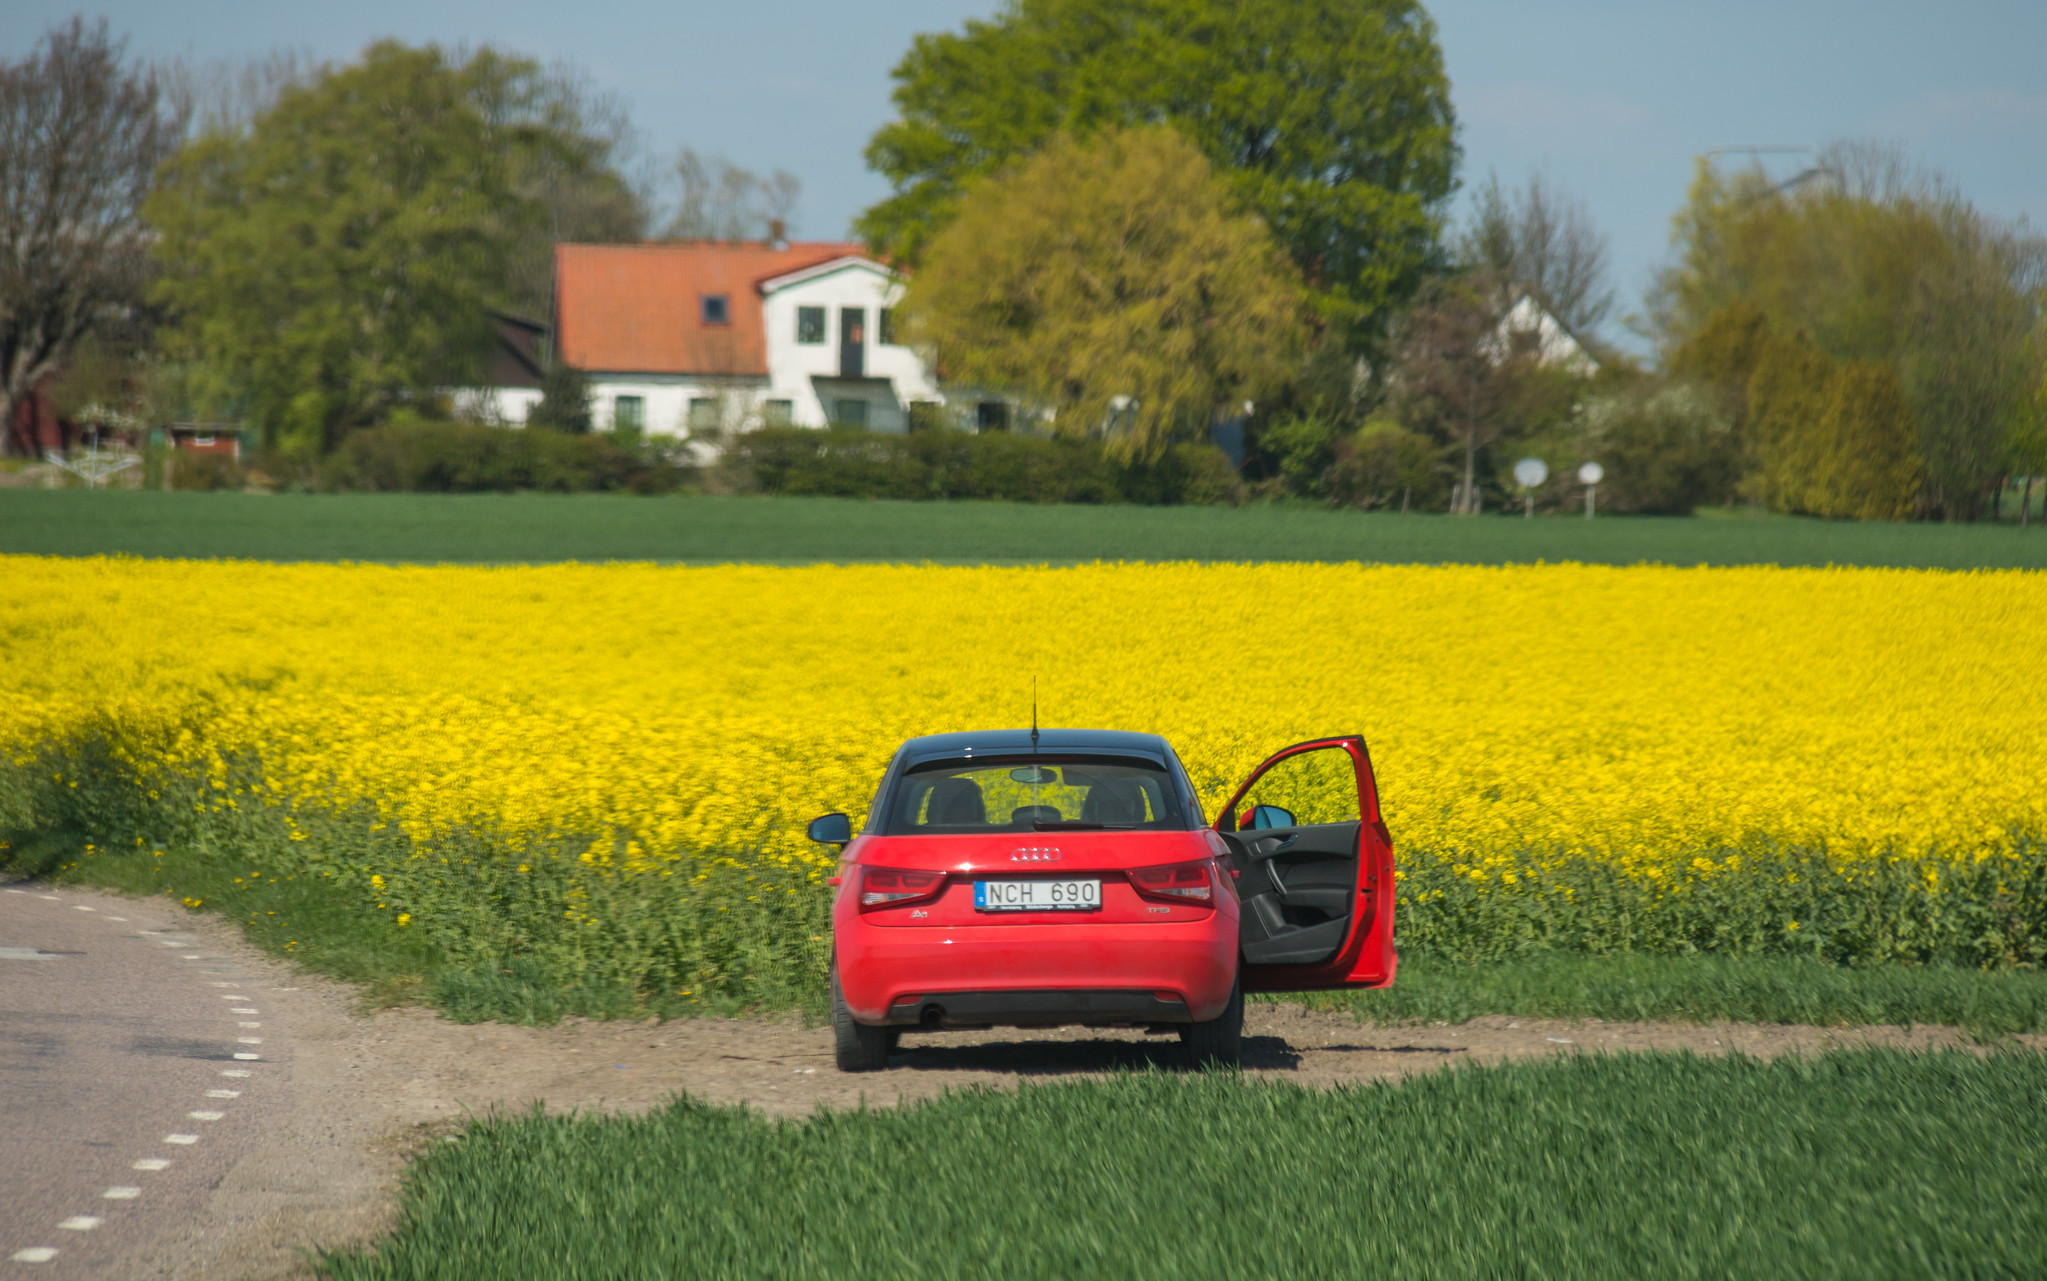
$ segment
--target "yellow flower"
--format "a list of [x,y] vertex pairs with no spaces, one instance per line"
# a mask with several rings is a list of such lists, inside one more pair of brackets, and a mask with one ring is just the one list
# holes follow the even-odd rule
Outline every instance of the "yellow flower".
[[[378,900],[402,872],[409,906],[471,910],[480,879],[464,858],[503,860],[491,873],[546,871],[507,890],[591,935],[738,871],[761,877],[730,900],[811,884],[837,861],[802,835],[808,818],[834,808],[861,813],[895,744],[916,733],[1026,724],[1034,672],[1042,722],[1158,731],[1176,745],[1210,813],[1269,750],[1356,728],[1368,735],[1388,821],[1409,870],[1437,859],[1474,894],[1546,894],[1545,868],[1575,860],[1675,895],[1696,878],[1770,870],[1778,847],[1821,844],[1840,861],[1906,859],[1932,893],[1959,883],[1947,868],[2011,855],[2018,835],[2047,833],[2047,730],[2038,675],[2047,668],[2047,574],[1582,566],[1096,565],[1061,568],[658,566],[405,567],[0,557],[0,612],[39,645],[1,658],[0,748],[24,766],[43,745],[100,732],[144,793],[278,814],[276,872],[368,879]],[[397,855],[334,854],[300,831],[337,813],[401,840]],[[1288,601],[1285,626],[1218,627],[1217,601]],[[818,625],[816,601],[833,601],[833,626]]]

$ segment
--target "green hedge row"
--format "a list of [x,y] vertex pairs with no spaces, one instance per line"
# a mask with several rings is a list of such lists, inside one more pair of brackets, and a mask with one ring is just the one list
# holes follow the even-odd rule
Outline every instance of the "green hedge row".
[[1044,503],[1208,504],[1238,500],[1239,480],[1227,457],[1212,445],[1177,444],[1155,463],[1124,463],[1113,458],[1099,442],[992,432],[925,431],[889,436],[858,430],[766,429],[737,437],[721,466],[737,488],[769,494],[898,499],[989,499]]
[[450,422],[415,422],[378,427],[350,434],[320,465],[312,483],[323,490],[347,492],[426,492],[449,493],[529,491],[556,492],[625,491],[657,494],[675,489],[686,477],[681,469],[653,459],[607,436],[503,428]]

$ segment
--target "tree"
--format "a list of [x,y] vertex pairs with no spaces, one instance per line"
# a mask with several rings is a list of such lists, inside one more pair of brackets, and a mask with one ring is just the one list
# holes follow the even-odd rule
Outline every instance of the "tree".
[[563,62],[549,66],[484,45],[461,66],[471,97],[503,152],[508,184],[518,199],[507,207],[503,233],[509,241],[505,274],[494,298],[495,305],[521,316],[549,321],[553,311],[555,243],[635,243],[647,235],[650,203],[642,142],[621,98],[594,90],[586,74]]
[[1433,261],[1459,154],[1449,90],[1433,23],[1416,0],[1013,0],[993,22],[969,21],[962,32],[920,36],[893,73],[899,118],[876,132],[866,152],[868,163],[891,181],[895,192],[860,216],[855,228],[880,253],[914,266],[957,210],[974,179],[1010,167],[1057,135],[1169,122],[1206,155],[1243,206],[1261,215],[1307,280],[1318,310],[1353,348],[1367,344]]
[[685,146],[678,154],[675,167],[681,193],[676,212],[665,228],[666,236],[677,239],[710,239],[730,241],[780,238],[788,234],[789,220],[801,192],[801,182],[793,175],[779,169],[764,178],[721,157],[705,156]]
[[1260,221],[1231,211],[1230,191],[1199,152],[1166,125],[1077,139],[1061,136],[1012,172],[975,183],[950,224],[932,241],[901,305],[913,340],[931,344],[951,380],[1018,392],[1052,410],[1055,430],[1070,435],[1103,435],[1122,456],[1157,459],[1172,440],[1204,435],[1216,411],[1281,383],[1297,368],[1305,338],[1299,276]]
[[1461,481],[1453,497],[1452,512],[1475,515],[1480,509],[1478,466],[1480,452],[1501,438],[1515,420],[1515,408],[1533,371],[1534,355],[1519,350],[1500,351],[1494,340],[1500,318],[1496,303],[1503,289],[1498,278],[1477,272],[1431,279],[1403,321],[1396,349],[1396,381],[1406,420],[1430,425],[1461,452]]
[[592,429],[591,395],[587,377],[583,371],[557,359],[542,376],[542,396],[529,413],[526,423],[529,428],[548,429],[576,435],[589,434]]
[[519,235],[541,212],[513,190],[509,140],[477,108],[474,80],[437,50],[383,42],[369,47],[361,62],[287,89],[244,135],[208,134],[185,147],[146,206],[163,272],[153,294],[176,317],[166,345],[194,363],[199,394],[259,425],[269,442],[303,454],[328,449],[347,433],[475,375],[490,338],[487,306],[496,300]]
[[15,440],[16,405],[63,367],[83,338],[112,319],[127,319],[141,301],[149,262],[137,215],[158,167],[176,148],[184,129],[153,71],[123,68],[121,46],[109,38],[105,21],[90,28],[77,18],[46,35],[29,57],[0,65],[0,419],[8,446],[27,451],[32,442]]
[[1631,383],[1587,398],[1576,434],[1579,456],[1599,461],[1605,471],[1599,498],[1600,509],[1621,513],[1688,515],[1700,505],[1725,503],[1734,496],[1740,473],[1738,443],[1729,415],[1718,398],[1705,388],[1684,383],[1658,385],[1657,380],[1637,379]]
[[1917,508],[1928,515],[1972,515],[1999,477],[2024,405],[2040,376],[2040,351],[2032,339],[2047,278],[2047,242],[2025,229],[1988,219],[1937,177],[1918,172],[1895,150],[1864,144],[1837,144],[1823,151],[1815,167],[1794,184],[1772,185],[1758,171],[1723,172],[1702,160],[1686,206],[1674,219],[1675,260],[1659,274],[1650,319],[1666,355],[1680,351],[1734,303],[1753,309],[1778,334],[1803,334],[1832,361],[1885,364],[1903,388],[1922,466]]
[[1489,272],[1515,296],[1500,299],[1502,313],[1525,291],[1582,340],[1590,337],[1610,313],[1616,297],[1608,281],[1609,242],[1592,221],[1585,204],[1566,195],[1539,171],[1522,188],[1509,193],[1493,173],[1478,194],[1474,221],[1460,239],[1456,255],[1462,264]]

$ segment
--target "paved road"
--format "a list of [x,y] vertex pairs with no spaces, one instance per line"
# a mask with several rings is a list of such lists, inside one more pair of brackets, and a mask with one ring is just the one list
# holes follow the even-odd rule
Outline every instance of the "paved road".
[[230,1168],[290,1109],[290,1068],[283,1022],[242,967],[198,943],[165,906],[19,882],[0,885],[0,1279],[101,1277],[199,1208]]

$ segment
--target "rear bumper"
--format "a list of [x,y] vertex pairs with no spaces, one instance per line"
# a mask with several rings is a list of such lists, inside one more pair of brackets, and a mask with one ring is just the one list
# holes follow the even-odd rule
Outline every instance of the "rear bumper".
[[1079,1023],[1102,1025],[1210,1020],[1221,1014],[1236,980],[1236,919],[1220,913],[1185,923],[998,925],[909,929],[867,926],[851,913],[838,919],[834,945],[842,994],[853,1017],[863,1024],[896,1026],[923,1023],[926,1004],[942,1007],[940,1025],[1042,1026]]
[[891,1006],[886,1019],[887,1026],[920,1026],[944,1028],[1061,1026],[1075,1024],[1099,1026],[1191,1023],[1192,1017],[1184,999],[1164,999],[1153,990],[1080,989],[977,991],[920,994]]

